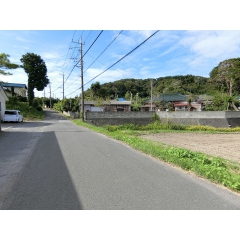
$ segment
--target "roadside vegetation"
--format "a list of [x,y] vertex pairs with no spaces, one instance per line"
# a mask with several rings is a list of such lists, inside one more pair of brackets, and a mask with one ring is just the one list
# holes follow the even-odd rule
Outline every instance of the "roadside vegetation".
[[13,97],[11,97],[7,103],[6,101],[6,109],[13,109],[20,110],[20,111],[23,116],[24,120],[43,120],[44,116],[44,111],[43,113],[42,107],[37,104],[33,106],[28,106],[30,105],[26,102],[22,102],[17,100],[17,98]]
[[72,121],[78,125],[86,127],[95,131],[106,135],[110,137],[123,142],[135,149],[142,151],[142,152],[162,161],[169,163],[182,168],[184,170],[193,172],[197,175],[207,179],[215,183],[220,184],[228,188],[237,192],[240,192],[240,164],[235,162],[224,159],[223,158],[210,156],[205,154],[181,148],[169,146],[155,141],[143,139],[142,140],[141,135],[145,134],[165,132],[175,132],[192,131],[217,133],[218,132],[240,132],[240,128],[222,129],[204,126],[189,126],[166,124],[162,124],[156,121],[152,124],[145,126],[139,126],[132,124],[113,126],[108,125],[103,127],[97,127],[81,121],[81,120],[76,119]]

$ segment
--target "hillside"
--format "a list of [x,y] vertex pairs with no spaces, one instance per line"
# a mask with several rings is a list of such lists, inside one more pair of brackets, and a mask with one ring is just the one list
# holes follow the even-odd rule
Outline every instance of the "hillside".
[[[161,77],[152,80],[153,82],[153,95],[156,95],[160,93],[179,93],[187,95],[191,94],[193,95],[208,94],[212,94],[218,91],[218,86],[214,85],[210,83],[210,79],[205,77],[190,75],[180,75],[178,76],[171,76]],[[88,89],[85,93],[85,98],[91,98],[91,96],[96,96],[104,99],[108,98],[113,99],[117,97],[125,97],[126,99],[130,99],[132,93],[132,98],[138,94],[138,98],[144,99],[148,98],[151,94],[151,79],[131,79],[124,79],[118,80],[113,82],[105,83],[101,85],[97,82],[91,85],[91,89]]]

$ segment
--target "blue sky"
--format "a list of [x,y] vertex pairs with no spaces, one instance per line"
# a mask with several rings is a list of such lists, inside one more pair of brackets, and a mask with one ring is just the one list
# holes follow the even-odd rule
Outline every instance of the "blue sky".
[[[0,30],[0,52],[6,53],[10,55],[10,61],[21,65],[20,58],[28,52],[40,55],[45,62],[48,70],[48,76],[51,83],[51,90],[54,97],[62,98],[63,87],[62,86],[64,73],[64,92],[66,97],[74,97],[81,93],[81,86],[80,69],[77,65],[74,69],[74,65],[80,60],[79,47],[80,35],[82,38],[84,59],[83,57],[84,83],[84,90],[88,89],[91,85],[97,81],[101,84],[127,78],[141,79],[190,74],[207,77],[209,76],[209,72],[223,60],[240,56],[240,31],[236,30],[219,30],[215,31],[209,30],[160,30],[141,46],[114,66],[102,74],[100,74],[131,51],[157,30],[113,30],[104,30],[101,34],[101,30]],[[13,76],[0,76],[1,81],[27,84],[27,76],[23,69],[12,70]],[[35,96],[44,97],[44,91],[35,91]],[[50,92],[49,85],[45,90],[45,96],[49,96]],[[96,41],[89,50],[89,48],[97,37]]]
[[[63,73],[65,81],[64,90],[66,98],[78,96],[81,92],[80,67],[73,68],[79,58],[79,40],[82,35],[83,47],[83,54],[86,53],[83,59],[84,81],[84,90],[88,89],[91,85],[97,81],[101,84],[127,78],[141,79],[190,74],[207,77],[209,76],[209,72],[223,60],[240,56],[240,36],[237,1],[233,0],[227,2],[219,0],[217,4],[204,0],[200,2],[196,1],[192,4],[185,0],[179,1],[173,0],[166,2],[160,1],[158,6],[155,1],[149,0],[147,4],[141,3],[135,4],[125,0],[109,5],[109,1],[90,1],[82,3],[78,7],[79,1],[70,0],[66,3],[61,2],[57,4],[44,0],[39,4],[28,3],[26,0],[1,3],[1,9],[10,9],[14,5],[11,16],[8,11],[1,11],[1,19],[5,19],[0,26],[0,53],[9,54],[12,62],[20,64],[20,58],[28,52],[40,55],[45,62],[48,70],[48,76],[51,83],[52,96],[62,99],[63,93]],[[1,81],[27,84],[27,76],[23,69],[12,70],[13,76],[0,76]],[[128,56],[101,75],[96,77],[131,51],[157,30],[160,30],[156,34]],[[44,97],[44,91],[35,91],[35,96]],[[50,96],[50,88],[48,85],[45,90],[45,97]],[[97,38],[102,29],[103,31],[101,35]],[[89,48],[96,38],[96,42]],[[116,38],[112,45],[108,45]],[[106,49],[105,53],[101,54]]]

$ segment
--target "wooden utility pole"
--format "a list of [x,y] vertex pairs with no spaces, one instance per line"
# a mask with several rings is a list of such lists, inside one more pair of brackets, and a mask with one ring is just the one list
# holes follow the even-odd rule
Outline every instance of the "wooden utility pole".
[[80,36],[80,61],[81,77],[81,114],[80,112],[82,121],[84,121],[84,93],[83,78],[83,64],[82,49],[82,39]]

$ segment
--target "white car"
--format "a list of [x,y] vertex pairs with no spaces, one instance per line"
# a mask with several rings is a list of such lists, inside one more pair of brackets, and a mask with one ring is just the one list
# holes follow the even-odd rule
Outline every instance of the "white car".
[[23,122],[23,114],[22,116],[19,110],[6,110],[4,115],[3,122]]

